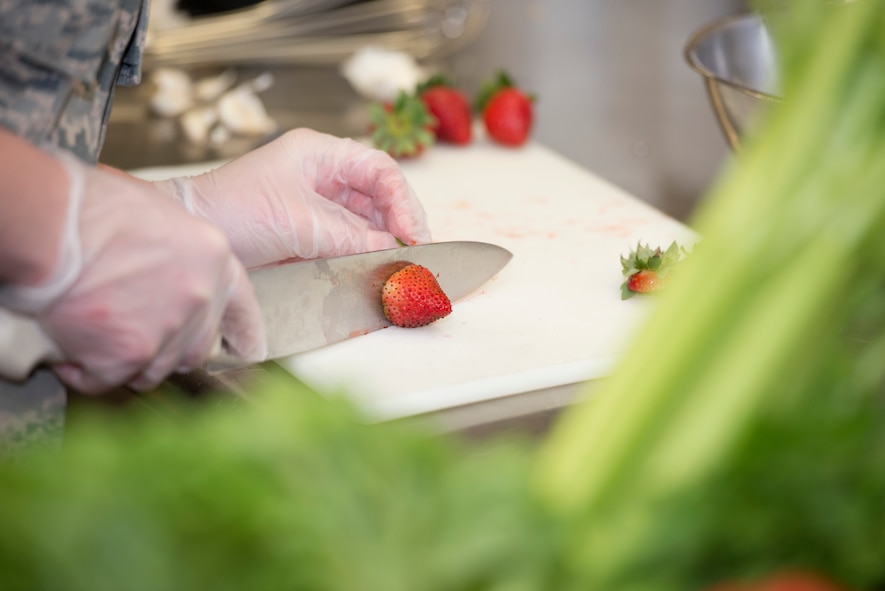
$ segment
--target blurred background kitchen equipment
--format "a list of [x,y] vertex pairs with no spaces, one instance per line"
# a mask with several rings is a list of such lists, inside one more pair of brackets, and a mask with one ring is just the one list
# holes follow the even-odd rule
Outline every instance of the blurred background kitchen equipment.
[[[642,200],[679,219],[687,219],[726,159],[732,156],[710,107],[705,89],[684,59],[685,44],[695,31],[719,18],[749,12],[748,0],[486,0],[469,4],[467,30],[457,39],[441,43],[420,65],[446,73],[471,97],[497,68],[506,68],[517,82],[538,95],[536,124],[532,140],[549,147]],[[233,68],[240,84],[271,72],[274,83],[259,96],[280,131],[302,125],[340,136],[358,137],[366,134],[365,102],[342,76],[339,65],[327,59],[334,39],[353,47],[340,28],[316,54],[325,62],[312,63],[305,38],[281,39],[276,44],[297,46],[287,63],[220,63],[186,68],[193,81],[222,75]],[[118,88],[102,155],[103,162],[125,169],[214,161],[237,156],[268,138],[235,136],[226,141],[199,145],[184,139],[178,120],[153,114],[149,107],[154,90],[152,79],[162,52],[159,44],[147,52],[143,85]],[[152,41],[183,39],[199,23],[234,13],[218,12],[234,4],[259,11],[255,0],[151,0]],[[384,0],[287,0],[302,12],[286,21],[319,28],[321,23],[337,22],[338,16],[381,7],[403,7]],[[457,34],[459,18],[439,19],[440,11],[427,18]],[[465,6],[441,0],[441,4],[418,3],[424,7],[449,5],[449,17],[456,16]],[[177,20],[182,30],[157,36],[156,26],[170,27]],[[433,43],[420,42],[406,50],[414,56]],[[371,38],[396,39],[377,32]],[[346,50],[331,48],[342,55]]]
[[488,13],[488,3],[484,0],[377,0],[349,1],[341,0],[305,2],[301,0],[264,0],[249,7],[175,21],[158,21],[152,26],[145,53],[145,65],[149,68],[160,66],[227,66],[239,64],[336,64],[366,45],[408,52],[418,59],[437,58],[454,52],[474,39],[484,26]]
[[739,150],[742,136],[762,109],[781,103],[776,65],[776,52],[763,17],[756,14],[746,14],[717,20],[697,32],[688,42],[684,53],[688,62],[703,78],[714,113],[729,144],[735,150]]

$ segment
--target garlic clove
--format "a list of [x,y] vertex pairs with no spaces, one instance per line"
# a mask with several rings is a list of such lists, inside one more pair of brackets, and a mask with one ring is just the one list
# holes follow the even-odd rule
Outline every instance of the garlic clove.
[[232,70],[228,70],[219,75],[198,80],[194,86],[194,92],[199,102],[211,102],[215,100],[232,87],[236,80],[236,73]]
[[426,79],[426,72],[420,67],[412,56],[404,52],[372,46],[368,46],[357,51],[341,65],[341,73],[358,93],[368,100],[392,101],[401,90],[412,92],[420,81]]
[[148,101],[151,112],[163,117],[176,117],[191,108],[194,104],[192,93],[192,82],[187,73],[182,70],[173,68],[161,68],[153,72],[151,80],[155,88]]
[[181,117],[180,121],[184,132],[189,141],[198,144],[205,144],[208,139],[210,130],[218,121],[218,114],[213,107],[200,107],[189,110]]
[[217,104],[218,113],[220,121],[234,133],[248,135],[258,135],[274,132],[277,127],[276,123],[268,114],[262,101],[252,90],[251,85],[244,84],[224,94],[219,100]]

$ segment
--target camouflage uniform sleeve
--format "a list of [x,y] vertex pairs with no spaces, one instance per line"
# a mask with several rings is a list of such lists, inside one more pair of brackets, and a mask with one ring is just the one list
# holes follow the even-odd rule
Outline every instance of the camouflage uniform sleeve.
[[141,73],[143,54],[145,45],[148,26],[150,8],[149,1],[145,0],[142,5],[137,22],[135,32],[127,46],[123,55],[120,72],[116,83],[125,86],[133,86],[141,83]]
[[140,77],[140,51],[143,46],[148,14],[147,6],[140,0],[0,0],[0,124],[20,136],[36,144],[52,144],[72,151],[84,160],[96,162],[104,139],[104,131],[116,82],[119,74],[125,83],[136,83]]
[[[53,145],[71,151],[86,161],[96,161],[104,138],[115,83],[134,84],[140,81],[140,62],[148,18],[147,3],[140,0],[0,0],[0,125],[36,145]],[[15,382],[0,377],[0,458],[26,450],[59,444],[66,412],[66,391],[54,374],[47,369],[38,369],[25,383]],[[1,350],[0,354],[15,354]]]

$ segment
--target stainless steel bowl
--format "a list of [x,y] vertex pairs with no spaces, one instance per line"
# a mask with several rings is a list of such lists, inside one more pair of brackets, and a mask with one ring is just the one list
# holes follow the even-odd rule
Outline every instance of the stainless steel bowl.
[[729,144],[735,151],[739,150],[742,136],[746,134],[761,110],[781,103],[774,45],[761,17],[753,14],[730,17],[713,22],[693,35],[686,46],[685,56],[690,66],[702,76],[716,117]]

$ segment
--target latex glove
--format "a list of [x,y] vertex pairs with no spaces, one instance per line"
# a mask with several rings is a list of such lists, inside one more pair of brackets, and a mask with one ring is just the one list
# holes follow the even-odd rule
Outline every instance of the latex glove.
[[211,224],[192,215],[142,181],[95,169],[66,154],[55,154],[69,176],[68,212],[62,240],[62,255],[54,273],[39,286],[4,286],[0,293],[0,305],[34,315],[67,357],[53,368],[65,383],[84,392],[97,393],[125,383],[136,390],[152,388],[176,370],[196,369],[207,358],[220,331],[232,350],[251,362],[266,357],[264,330],[258,305],[243,266],[233,254],[225,237]]
[[227,235],[236,254],[248,268],[294,258],[313,259],[397,247],[397,238],[408,244],[430,242],[425,212],[394,159],[385,153],[349,139],[342,139],[308,129],[296,129],[253,151],[208,173],[156,182],[158,188],[180,200],[187,209],[210,220]]

